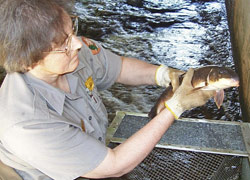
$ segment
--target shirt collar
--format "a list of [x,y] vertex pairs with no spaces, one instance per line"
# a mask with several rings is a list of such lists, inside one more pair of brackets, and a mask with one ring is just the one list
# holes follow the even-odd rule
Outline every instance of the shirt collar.
[[26,76],[27,84],[31,86],[32,89],[40,94],[47,102],[52,108],[60,114],[62,114],[63,110],[63,107],[65,99],[65,93],[64,93],[58,89],[43,81],[34,77],[31,73],[28,72],[24,74],[25,78]]
[[66,93],[63,91],[59,89],[54,87],[47,83],[33,76],[31,73],[28,72],[24,74],[24,75],[27,81],[27,84],[33,89],[40,94],[55,111],[61,115],[62,115],[66,96],[70,99],[76,99],[80,97],[79,95],[75,94],[77,87],[78,78],[75,76],[71,74],[67,74],[67,79],[68,79],[71,92],[72,93]]

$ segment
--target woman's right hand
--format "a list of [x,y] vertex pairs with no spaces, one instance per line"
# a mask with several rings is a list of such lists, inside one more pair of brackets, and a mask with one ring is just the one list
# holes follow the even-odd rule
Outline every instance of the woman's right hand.
[[204,90],[196,89],[192,86],[191,81],[194,73],[194,69],[189,69],[187,73],[185,75],[182,83],[178,89],[175,92],[171,99],[167,100],[165,103],[166,108],[174,115],[177,120],[183,112],[190,109],[195,107],[204,105],[210,97],[211,98],[215,93],[215,91],[209,90]]

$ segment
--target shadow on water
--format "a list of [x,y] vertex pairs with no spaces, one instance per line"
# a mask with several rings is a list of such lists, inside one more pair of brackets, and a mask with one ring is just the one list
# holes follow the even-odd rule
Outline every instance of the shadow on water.
[[[76,4],[76,11],[80,18],[79,35],[83,35],[101,42],[103,46],[120,55],[126,56],[135,57],[154,64],[165,64],[169,66],[185,70],[207,65],[217,65],[235,68],[232,56],[230,40],[230,35],[228,29],[225,5],[223,0],[183,0],[179,1],[171,0],[124,0],[110,1],[78,0]],[[117,110],[145,113],[149,111],[158,97],[164,89],[160,87],[152,86],[133,87],[116,84],[111,87],[113,88],[100,92],[109,114],[109,119],[112,120]],[[188,117],[214,119],[219,119],[231,121],[237,121],[242,119],[241,114],[237,88],[226,89],[224,102],[222,108],[218,110],[212,100],[208,102],[205,106],[197,108],[183,114],[183,117]]]

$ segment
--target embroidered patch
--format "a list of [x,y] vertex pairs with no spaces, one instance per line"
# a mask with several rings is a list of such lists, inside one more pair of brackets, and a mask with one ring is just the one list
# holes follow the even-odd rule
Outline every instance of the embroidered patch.
[[86,88],[90,91],[92,91],[94,87],[94,82],[92,78],[92,76],[91,76],[86,80],[85,84]]
[[100,48],[92,41],[89,39],[85,37],[82,37],[83,42],[88,46],[92,53],[94,55],[98,54],[100,52]]

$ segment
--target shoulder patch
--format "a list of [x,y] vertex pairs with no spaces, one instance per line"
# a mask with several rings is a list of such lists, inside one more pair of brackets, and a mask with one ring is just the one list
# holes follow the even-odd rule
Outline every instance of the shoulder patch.
[[82,41],[88,46],[91,51],[93,55],[95,55],[99,53],[101,49],[91,40],[88,38],[82,36]]

